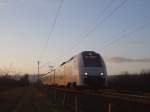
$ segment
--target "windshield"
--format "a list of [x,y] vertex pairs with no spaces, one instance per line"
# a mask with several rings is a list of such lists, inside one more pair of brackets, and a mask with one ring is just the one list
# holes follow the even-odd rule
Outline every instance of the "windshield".
[[100,55],[93,52],[86,52],[88,53],[83,53],[83,59],[85,68],[86,67],[100,67],[102,65],[102,61]]

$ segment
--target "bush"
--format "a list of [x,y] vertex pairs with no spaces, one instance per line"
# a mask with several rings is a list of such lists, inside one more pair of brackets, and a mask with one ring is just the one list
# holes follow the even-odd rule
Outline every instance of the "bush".
[[126,90],[141,91],[150,91],[150,74],[149,72],[145,73],[147,72],[143,72],[139,74],[124,74],[109,76],[108,79],[108,87],[112,89],[117,89]]
[[1,75],[0,78],[0,89],[5,88],[9,88],[21,86],[28,86],[29,84],[28,75],[27,74],[23,76],[18,80],[17,78],[13,78],[16,76],[5,75]]

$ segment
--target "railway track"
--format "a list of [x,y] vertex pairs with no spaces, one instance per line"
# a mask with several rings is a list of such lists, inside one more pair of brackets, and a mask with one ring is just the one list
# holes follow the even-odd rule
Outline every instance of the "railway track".
[[150,112],[150,96],[145,96],[145,95],[140,93],[134,94],[136,92],[128,91],[124,91],[108,89],[105,88],[101,89],[97,89],[79,88],[70,88],[58,87],[50,86],[52,87],[44,86],[45,88],[56,102],[62,102],[64,106],[66,112],[92,112],[90,111],[97,112]]
[[119,90],[105,89],[99,89],[95,90],[89,89],[73,89],[58,87],[51,87],[51,89],[58,91],[75,95],[78,95],[93,96],[98,98],[102,98],[110,101],[111,102],[117,101],[122,102],[137,103],[139,104],[150,105],[150,96],[146,96],[145,93],[141,93],[133,94],[136,92],[128,91],[129,92],[122,90],[124,91]]

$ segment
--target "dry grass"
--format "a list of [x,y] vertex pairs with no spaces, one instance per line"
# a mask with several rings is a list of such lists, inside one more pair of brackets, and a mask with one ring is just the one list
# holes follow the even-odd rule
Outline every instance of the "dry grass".
[[21,87],[15,88],[8,90],[0,91],[0,112],[62,112],[63,109],[52,103],[51,99],[49,99],[48,94],[43,91],[38,89],[38,88],[30,86],[26,87]]

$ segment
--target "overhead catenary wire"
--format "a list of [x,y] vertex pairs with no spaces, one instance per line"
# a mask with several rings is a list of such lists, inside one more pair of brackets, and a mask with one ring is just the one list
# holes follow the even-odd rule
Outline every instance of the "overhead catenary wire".
[[[98,15],[95,19],[93,23],[88,25],[85,29],[85,32],[82,32],[79,36],[83,37],[82,36],[82,34],[87,33],[90,29],[91,31],[91,28],[97,24],[98,21],[99,23],[99,21],[110,7],[111,7],[116,0],[110,0],[110,1]],[[94,22],[94,25],[93,24]]]
[[[88,38],[90,34],[94,32],[96,29],[97,31],[97,28],[105,22],[112,16],[113,16],[115,12],[119,10],[127,1],[128,0],[123,0],[120,4],[115,7],[109,14],[102,19],[100,20],[99,21],[96,25],[95,23],[95,26],[86,32],[84,36],[82,36],[78,42],[72,47],[67,51],[72,51],[73,50],[78,46],[86,39]],[[114,1],[111,1],[109,5],[108,5],[104,11],[105,13],[106,9],[109,9],[111,5]],[[54,62],[57,58],[57,57],[53,60]],[[98,16],[99,20],[101,16]]]
[[124,0],[116,7],[106,16],[96,24],[94,24],[96,25],[92,28],[87,32],[86,32],[84,36],[80,38],[80,40],[72,47],[71,47],[70,51],[74,50],[75,48],[81,44],[84,40],[88,38],[90,34],[97,30],[97,28],[105,22],[112,16],[113,16],[113,14],[121,8],[127,1],[128,0]]
[[[101,51],[105,50],[106,48],[118,42],[123,39],[131,37],[129,36],[137,32],[139,32],[139,31],[144,29],[146,27],[150,25],[150,21],[147,22],[143,24],[141,24],[132,30],[128,31],[127,30],[127,29],[122,31],[116,36],[115,37],[119,37],[114,39],[113,40],[108,42],[107,44],[107,41],[101,49],[103,49]],[[44,67],[46,65],[45,63]],[[118,36],[118,35],[119,35],[120,36]],[[47,62],[47,64],[48,64],[48,63]]]
[[47,39],[45,43],[43,48],[40,53],[39,60],[40,61],[48,45],[50,38],[51,37],[56,25],[57,21],[58,18],[62,7],[62,5],[64,1],[65,0],[60,0],[60,3],[57,9],[56,13],[53,24],[52,25],[52,26]]
[[[96,17],[95,21],[98,21],[102,17],[102,14],[104,14],[112,5],[114,3],[115,0],[112,0],[107,4],[107,6],[103,9],[102,12],[100,12],[100,14]],[[86,33],[89,32],[89,30],[92,27],[92,25],[87,26],[87,28],[86,28]],[[50,63],[48,62],[39,67],[42,68],[45,66]],[[70,48],[73,49],[76,44],[73,47]],[[53,61],[58,58],[57,57]],[[83,39],[83,37],[80,40]],[[84,38],[86,38],[84,37]],[[97,26],[97,25],[96,25]],[[79,42],[78,42],[79,43]]]
[[[87,31],[83,37],[81,37],[79,41],[72,47],[70,47],[72,48],[67,51],[71,51],[74,50],[77,46],[81,44],[82,42],[83,41],[88,38],[90,34],[94,32],[96,29],[97,31],[97,28],[105,22],[112,16],[113,16],[113,14],[121,8],[127,1],[128,0],[124,0],[118,5],[116,6],[118,7],[116,7],[106,16],[102,19],[96,24],[95,25],[94,27]],[[104,12],[106,12],[106,10],[110,8],[111,4],[115,1],[112,0],[108,6],[107,6],[105,10],[104,8]],[[56,57],[53,61],[54,61],[60,56]],[[41,66],[43,67],[47,65],[45,64],[43,65]],[[101,17],[102,16],[98,16],[97,19]]]
[[[107,43],[101,48],[102,50],[114,44],[123,39],[131,37],[130,36],[130,35],[139,31],[142,30],[149,25],[150,25],[150,21],[147,22],[138,26],[134,29],[128,32],[126,31],[124,31],[124,34],[120,36],[119,37],[114,39],[111,41],[110,41]],[[126,33],[125,34],[125,32],[126,32]]]

